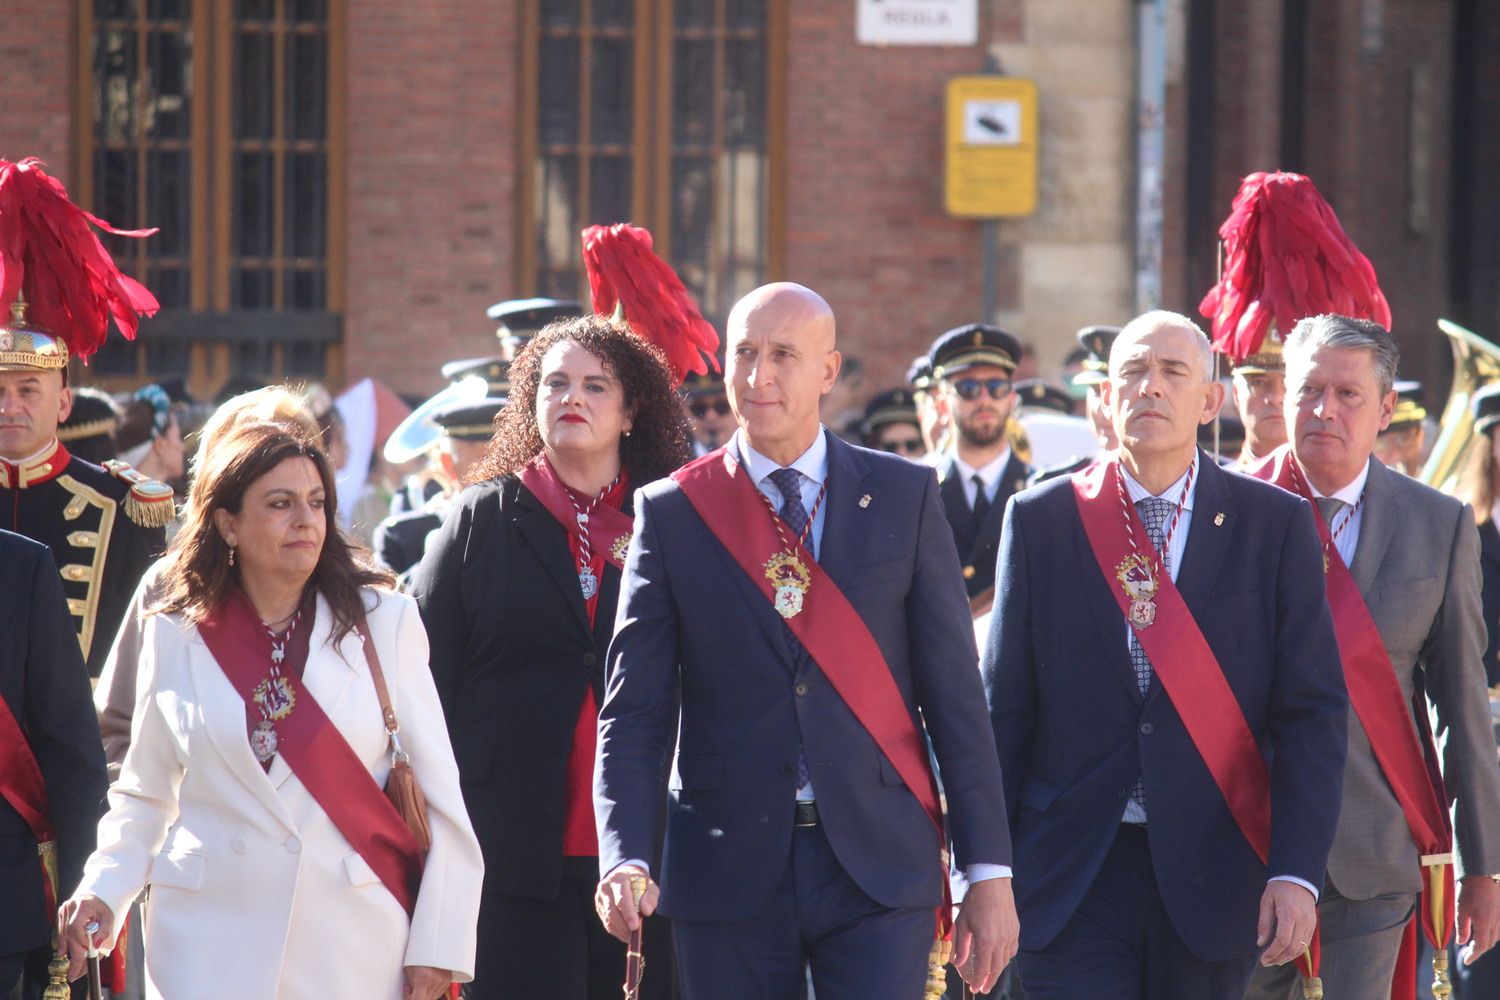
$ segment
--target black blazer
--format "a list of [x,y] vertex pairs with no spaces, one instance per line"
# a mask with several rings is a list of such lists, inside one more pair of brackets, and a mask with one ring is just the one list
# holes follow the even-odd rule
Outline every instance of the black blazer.
[[602,577],[594,627],[590,627],[564,528],[514,476],[471,486],[461,494],[412,575],[411,587],[429,635],[432,669],[458,763],[465,802],[485,857],[485,892],[554,899],[560,891],[567,767],[579,712],[588,686],[602,704],[605,654],[612,634],[621,573],[607,562]]
[[[96,830],[107,785],[103,749],[83,658],[53,557],[45,546],[6,531],[0,531],[0,658],[0,696],[25,732],[44,779],[51,821],[58,835],[59,899],[66,899],[77,885],[85,861],[96,845]],[[0,802],[0,956],[26,951],[49,943],[53,915],[47,912],[35,838],[26,822],[4,799]]]
[[1024,489],[1033,470],[1019,459],[1013,450],[1000,477],[995,497],[982,523],[975,524],[972,510],[966,499],[962,479],[955,462],[950,458],[941,472],[940,492],[959,556],[968,596],[972,598],[994,586],[1000,534],[1007,502],[1012,495]]

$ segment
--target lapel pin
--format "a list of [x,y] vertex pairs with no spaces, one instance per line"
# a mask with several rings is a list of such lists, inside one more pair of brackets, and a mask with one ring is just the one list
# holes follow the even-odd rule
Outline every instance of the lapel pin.
[[858,502],[858,506],[862,509],[869,507],[872,498],[868,493],[861,496]]
[[1225,519],[1225,515],[1222,511],[1215,514],[1214,522],[1215,526],[1222,526]]

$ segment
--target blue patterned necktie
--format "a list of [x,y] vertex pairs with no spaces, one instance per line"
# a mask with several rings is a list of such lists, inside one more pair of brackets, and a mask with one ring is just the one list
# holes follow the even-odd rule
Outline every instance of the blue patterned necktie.
[[[771,472],[768,476],[781,494],[783,500],[778,514],[793,533],[794,537],[800,538],[810,519],[801,494],[801,474],[793,468],[780,468]],[[803,789],[811,782],[805,754],[799,747],[797,763],[797,790]],[[794,634],[788,629],[788,638],[799,659],[808,655]],[[805,548],[815,557],[812,538],[809,534]]]
[[[782,502],[779,512],[780,516],[792,530],[794,537],[800,539],[808,523],[809,517],[802,498],[801,475],[797,470],[790,468],[780,468],[770,472],[769,477],[782,496]],[[816,558],[812,539],[809,534],[805,547]]]
[[[1147,497],[1137,502],[1136,507],[1149,539],[1161,556],[1161,573],[1170,578],[1170,555],[1165,550],[1165,526],[1175,509],[1176,504],[1158,497]],[[1130,632],[1129,651],[1139,690],[1144,697],[1151,683],[1152,667],[1149,658],[1138,640],[1136,632],[1132,627]],[[1127,809],[1127,820],[1133,822],[1145,822],[1145,799],[1142,779],[1138,778],[1130,793],[1131,803],[1136,809]]]

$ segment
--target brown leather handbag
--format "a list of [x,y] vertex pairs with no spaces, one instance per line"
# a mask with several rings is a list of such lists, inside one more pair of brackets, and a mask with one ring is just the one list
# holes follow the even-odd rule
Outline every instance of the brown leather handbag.
[[391,755],[391,766],[384,792],[413,835],[424,856],[430,848],[431,834],[426,801],[410,765],[409,757],[402,747],[399,738],[399,725],[390,701],[387,684],[366,622],[362,622],[358,630],[363,641],[364,651],[378,695],[389,740]]

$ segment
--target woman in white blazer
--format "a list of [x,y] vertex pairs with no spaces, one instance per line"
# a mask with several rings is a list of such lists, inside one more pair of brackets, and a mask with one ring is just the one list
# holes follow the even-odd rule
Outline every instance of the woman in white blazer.
[[[145,977],[149,997],[265,1000],[338,997],[431,1000],[472,975],[483,860],[463,804],[446,726],[429,671],[427,638],[413,601],[388,589],[387,579],[358,565],[336,529],[334,475],[321,449],[283,424],[255,423],[234,430],[202,461],[163,582],[165,597],[143,624],[132,740],[79,888],[58,914],[77,976],[89,941],[112,943],[121,915],[145,886]],[[405,751],[427,800],[432,843],[425,854],[382,794],[393,756],[360,630],[366,630],[386,679]]]

